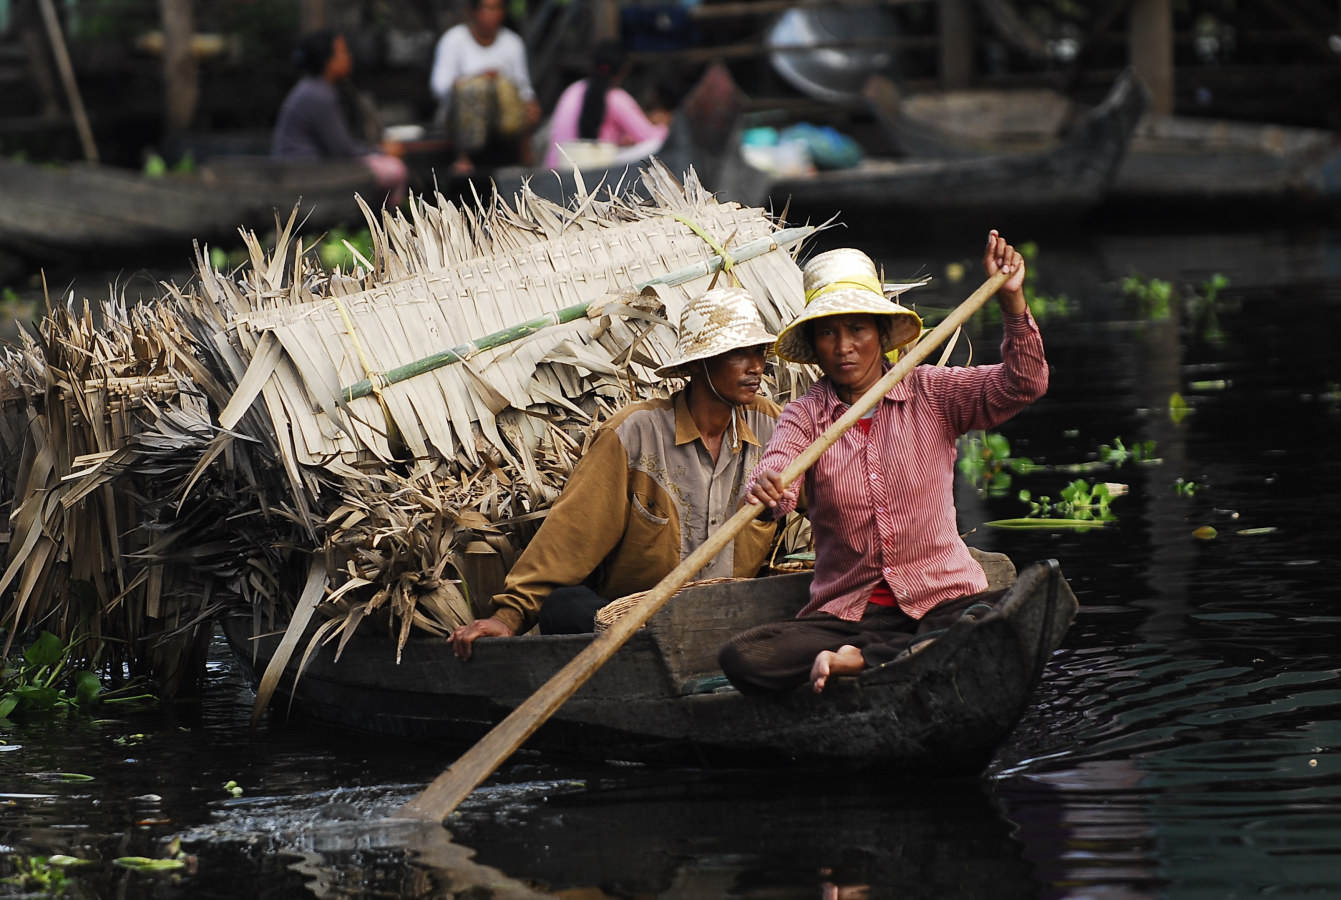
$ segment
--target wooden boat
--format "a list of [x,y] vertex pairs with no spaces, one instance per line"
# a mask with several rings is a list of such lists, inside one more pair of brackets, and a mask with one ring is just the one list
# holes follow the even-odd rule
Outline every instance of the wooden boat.
[[[1135,126],[1128,148],[1110,184],[1108,199],[1115,205],[1148,206],[1152,204],[1198,206],[1220,203],[1284,204],[1326,206],[1341,200],[1341,136],[1326,130],[1146,113]],[[1010,91],[976,90],[922,93],[902,98],[888,80],[872,79],[866,89],[867,100],[890,141],[909,157],[951,160],[971,159],[987,154],[1036,154],[1061,141],[1085,110],[1065,96],[1045,89]]]
[[[822,695],[803,688],[782,697],[749,698],[728,687],[716,666],[716,652],[728,637],[753,624],[789,618],[806,602],[810,572],[687,587],[659,612],[540,729],[527,746],[605,760],[788,763],[950,773],[981,772],[1025,708],[1047,662],[1072,620],[1078,606],[1055,561],[1028,566],[993,610],[962,619],[944,633],[887,665],[833,681]],[[462,742],[474,741],[530,695],[594,638],[590,635],[513,637],[480,640],[469,664],[455,659],[444,639],[417,638],[409,642],[398,665],[386,635],[354,635],[337,661],[334,646],[322,646],[297,682],[292,686],[293,706],[307,716],[328,723],[392,735]],[[244,669],[255,679],[277,647],[281,636],[268,633],[252,640],[252,619],[225,618],[224,631]],[[284,687],[275,706],[284,708]]]
[[1341,135],[1320,129],[1170,116],[1147,116],[1138,126],[1128,158],[1117,173],[1112,192],[1113,201],[1135,205],[1182,203],[1195,206],[1235,204],[1270,204],[1301,208],[1333,208],[1341,199]]
[[357,191],[375,206],[378,188],[364,165],[357,160],[285,160],[262,157],[225,157],[201,167],[195,173],[156,176],[84,162],[57,168],[0,158],[0,248],[36,260],[84,259],[105,254],[124,261],[127,254],[179,254],[189,260],[193,241],[235,240],[239,226],[262,231],[274,228],[276,214],[285,219],[297,205],[310,228],[361,218],[354,196]]
[[958,158],[866,159],[858,168],[818,172],[810,176],[773,180],[768,190],[775,207],[787,201],[805,210],[821,209],[847,212],[869,210],[941,218],[998,215],[1005,210],[1017,215],[1077,216],[1097,206],[1106,197],[1135,126],[1148,105],[1148,94],[1134,78],[1120,79],[1103,103],[1091,110],[1064,140],[1032,151],[963,156]]
[[[1076,216],[1104,200],[1134,127],[1148,104],[1146,90],[1133,78],[1124,78],[1064,141],[1027,153],[1000,153],[953,159],[922,159],[866,158],[857,168],[822,171],[800,176],[773,177],[746,164],[739,147],[739,105],[733,130],[721,126],[724,102],[718,99],[708,119],[717,121],[715,139],[706,142],[696,137],[705,131],[692,116],[678,116],[659,157],[675,172],[693,165],[707,187],[746,206],[769,206],[780,211],[788,203],[793,210],[825,218],[835,213],[883,212],[916,214],[919,218],[958,219],[1010,211],[1014,216]],[[496,174],[495,182],[504,196],[510,196],[525,178],[539,194],[560,203],[575,191],[574,174],[510,170]],[[632,183],[627,167],[581,173],[584,185]],[[730,96],[735,87],[721,71],[704,77],[709,97]],[[696,108],[691,94],[687,110]]]

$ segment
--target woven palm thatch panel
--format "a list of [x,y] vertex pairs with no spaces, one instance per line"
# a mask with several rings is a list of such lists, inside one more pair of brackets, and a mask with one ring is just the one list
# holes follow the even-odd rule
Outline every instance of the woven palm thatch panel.
[[[504,409],[524,410],[566,399],[575,402],[625,371],[640,384],[654,383],[651,368],[671,358],[676,334],[652,313],[643,318],[597,316],[546,328],[523,339],[386,387],[374,395],[339,404],[343,390],[356,382],[578,304],[619,303],[639,286],[715,256],[713,248],[667,210],[649,209],[638,219],[563,234],[544,242],[526,242],[509,251],[464,259],[344,296],[252,311],[237,317],[233,327],[240,356],[254,361],[269,334],[284,352],[261,364],[274,367],[262,391],[263,402],[298,466],[321,465],[336,458],[346,464],[397,456],[390,437],[395,433],[414,457],[458,458],[477,466],[479,439],[508,455],[508,444],[498,432],[497,418]],[[799,270],[785,249],[736,265],[730,274],[757,300],[766,325],[776,330],[804,305]],[[720,244],[739,245],[771,234],[776,227],[759,211],[708,200],[682,214]],[[676,323],[683,303],[708,287],[713,276],[706,275],[656,293],[665,321]],[[622,358],[636,342],[639,347],[629,366]]]
[[[129,670],[194,678],[213,612],[239,595],[259,619],[292,613],[305,570],[327,625],[350,634],[364,616],[391,614],[399,647],[414,627],[440,632],[453,617],[488,597],[488,584],[511,563],[562,488],[595,424],[629,400],[671,388],[651,372],[671,357],[680,307],[712,282],[703,274],[639,291],[641,285],[762,237],[767,249],[775,227],[760,211],[715,202],[690,174],[682,185],[660,169],[645,174],[653,203],[584,197],[570,210],[523,195],[513,207],[412,203],[408,212],[369,218],[375,250],[356,273],[328,272],[307,252],[291,220],[269,252],[249,236],[250,264],[226,276],[201,259],[197,282],[188,290],[169,285],[158,302],[135,305],[116,297],[98,316],[58,308],[0,360],[0,476],[11,527],[0,591],[9,588],[0,623],[24,627],[37,621],[67,636],[82,628],[76,591],[97,602],[93,632],[113,637]],[[734,266],[730,274],[757,299],[764,321],[773,332],[802,309],[801,278],[789,249],[777,248]],[[343,390],[366,376],[457,347],[465,359],[344,404]],[[804,380],[800,368],[773,367],[773,394],[783,401]],[[587,316],[547,328],[517,325],[585,304]],[[466,348],[482,336],[510,329],[527,337],[476,352]]]

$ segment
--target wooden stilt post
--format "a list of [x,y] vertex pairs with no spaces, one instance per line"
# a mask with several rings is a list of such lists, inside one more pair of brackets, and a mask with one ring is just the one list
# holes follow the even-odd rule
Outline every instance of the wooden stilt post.
[[1171,0],[1133,0],[1130,17],[1129,40],[1129,56],[1131,63],[1150,91],[1152,113],[1172,114],[1174,110],[1174,96],[1175,84],[1172,10]]
[[164,39],[162,74],[164,81],[165,115],[165,131],[170,135],[181,133],[189,128],[197,105],[199,94],[199,70],[192,44],[195,29],[194,0],[159,0],[160,16]]
[[90,124],[86,114],[57,14],[51,0],[40,0],[40,8],[56,65],[62,80],[76,128],[87,161],[97,163],[99,159]]
[[941,84],[944,89],[960,89],[970,87],[973,72],[973,46],[972,19],[969,8],[969,0],[939,0],[939,47]]
[[614,0],[597,0],[589,4],[592,17],[592,24],[591,37],[593,44],[601,41],[618,40],[620,36],[620,12],[619,3]]
[[305,33],[329,27],[330,23],[327,6],[325,0],[300,0],[299,8],[300,12],[300,29]]

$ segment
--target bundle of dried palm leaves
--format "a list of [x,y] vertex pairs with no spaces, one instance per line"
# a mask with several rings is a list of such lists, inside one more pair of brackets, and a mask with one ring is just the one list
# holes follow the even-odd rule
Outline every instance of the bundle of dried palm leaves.
[[[58,309],[4,359],[8,390],[0,399],[1,476],[13,489],[8,563],[0,588],[14,587],[1,622],[124,639],[122,658],[135,672],[152,674],[177,691],[189,685],[213,616],[230,603],[252,611],[258,628],[287,626],[293,647],[304,630],[333,640],[370,621],[404,643],[414,627],[440,633],[480,611],[562,487],[595,427],[623,403],[673,389],[651,373],[671,356],[680,306],[719,278],[733,278],[755,297],[766,325],[776,331],[804,302],[794,253],[811,229],[781,229],[761,211],[715,201],[689,172],[682,184],[661,166],[642,173],[646,195],[584,192],[566,209],[524,192],[510,204],[494,199],[463,208],[440,197],[379,218],[367,210],[375,251],[352,273],[326,271],[289,222],[269,251],[247,235],[250,263],[225,276],[200,259],[198,280],[149,304],[103,303],[100,318]],[[773,371],[773,394],[783,399],[805,385],[806,373],[784,366]]]

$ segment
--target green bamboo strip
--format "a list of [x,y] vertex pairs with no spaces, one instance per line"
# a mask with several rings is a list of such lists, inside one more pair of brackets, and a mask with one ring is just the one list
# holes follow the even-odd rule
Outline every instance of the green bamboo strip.
[[[397,367],[377,376],[380,388],[400,382],[442,367],[460,362],[476,354],[532,335],[547,327],[568,323],[585,317],[590,303],[581,303],[560,309],[492,333],[464,344]],[[780,247],[789,246],[805,239],[818,229],[814,226],[802,226],[781,230],[743,245],[731,258],[734,265],[755,258]],[[654,284],[674,286],[714,273],[722,267],[723,255],[716,255],[702,262],[634,285],[636,291]],[[346,403],[373,393],[372,379],[366,378],[344,389],[342,395]]]

